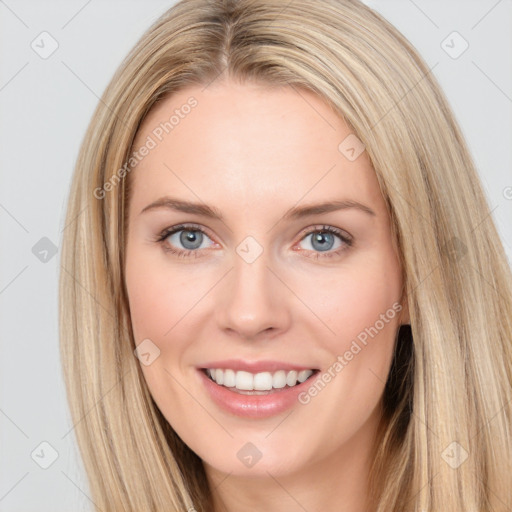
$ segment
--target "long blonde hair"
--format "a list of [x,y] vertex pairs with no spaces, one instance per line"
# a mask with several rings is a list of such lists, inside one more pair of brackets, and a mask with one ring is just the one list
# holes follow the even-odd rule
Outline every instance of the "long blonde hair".
[[390,213],[403,268],[411,328],[402,345],[398,345],[384,398],[385,412],[371,476],[373,505],[376,511],[502,511],[512,509],[512,390],[512,277],[464,138],[431,71],[406,39],[380,15],[356,0],[183,0],[171,8],[152,25],[121,64],[99,102],[82,145],[72,181],[62,245],[60,288],[60,331],[62,364],[76,436],[89,481],[91,498],[100,511],[212,510],[211,499],[201,460],[180,440],[153,402],[136,357],[124,278],[126,216],[131,168],[126,167],[138,127],[155,102],[191,84],[208,85],[222,74],[231,78],[307,89],[319,95],[341,116],[366,147]]

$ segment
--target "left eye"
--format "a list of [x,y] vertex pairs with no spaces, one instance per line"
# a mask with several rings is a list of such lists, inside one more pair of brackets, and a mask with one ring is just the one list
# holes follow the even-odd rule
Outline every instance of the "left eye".
[[331,232],[326,230],[322,231],[318,230],[316,231],[310,232],[301,240],[310,240],[309,244],[313,248],[308,250],[316,250],[322,252],[328,251],[332,249],[336,249],[343,245],[341,241],[337,247],[332,247],[335,243],[335,238],[341,239],[340,235]]

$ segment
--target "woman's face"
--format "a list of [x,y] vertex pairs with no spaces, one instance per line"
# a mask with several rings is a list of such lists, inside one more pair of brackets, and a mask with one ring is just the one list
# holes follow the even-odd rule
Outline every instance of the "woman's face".
[[[157,406],[184,442],[202,458],[208,470],[235,475],[286,475],[332,461],[365,461],[380,415],[379,405],[392,359],[395,336],[406,309],[401,310],[401,275],[386,207],[367,153],[345,123],[314,94],[290,87],[272,88],[224,81],[207,87],[189,87],[156,105],[139,130],[135,146],[139,161],[128,178],[132,180],[126,260],[126,281],[134,333],[145,379]],[[210,369],[218,384],[204,370]]]

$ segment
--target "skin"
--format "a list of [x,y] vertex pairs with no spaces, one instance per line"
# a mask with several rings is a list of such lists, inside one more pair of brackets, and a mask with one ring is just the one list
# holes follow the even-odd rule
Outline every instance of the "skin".
[[[141,146],[154,129],[193,95],[199,104],[131,171],[132,193],[129,204],[126,261],[126,282],[136,345],[149,338],[161,352],[149,366],[141,365],[151,395],[170,424],[189,447],[201,457],[213,492],[216,511],[325,511],[359,512],[366,509],[368,472],[372,457],[370,449],[381,413],[380,402],[391,362],[398,325],[409,322],[406,307],[389,321],[307,405],[296,403],[292,409],[267,419],[244,419],[218,409],[203,387],[195,368],[202,362],[222,359],[279,360],[326,370],[349,349],[353,340],[402,298],[401,272],[386,206],[366,151],[352,162],[337,147],[352,132],[338,115],[314,94],[286,86],[279,88],[224,80],[205,88],[193,86],[176,93],[153,108],[139,130],[134,147]],[[165,195],[214,206],[223,214],[223,221],[163,208],[141,212],[146,206]],[[331,200],[353,200],[372,208],[374,215],[352,208],[291,220],[282,220],[287,209]],[[205,229],[199,250],[180,242],[180,232],[159,243],[155,240],[166,228],[189,222]],[[349,247],[335,235],[327,241],[325,253],[314,242],[310,231],[322,232],[323,226],[333,226],[353,237]],[[250,265],[235,250],[250,235],[263,247],[263,253]],[[249,441],[263,454],[260,460],[250,468],[241,463],[236,453]],[[163,248],[197,251],[188,258],[179,258]],[[343,252],[330,258],[324,255],[342,248]]]

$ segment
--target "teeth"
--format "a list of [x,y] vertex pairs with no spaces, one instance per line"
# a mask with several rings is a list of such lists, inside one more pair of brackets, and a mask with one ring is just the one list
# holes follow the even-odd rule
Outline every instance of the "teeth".
[[[243,371],[238,371],[236,374],[235,388],[242,390],[254,390],[253,383],[253,376],[251,373]],[[222,370],[217,370],[217,376],[219,371],[222,372]],[[217,381],[218,384],[218,380]]]
[[273,380],[272,375],[268,372],[263,372],[254,375],[253,382],[253,389],[260,390],[268,390],[272,389],[273,384]]
[[286,373],[282,370],[277,372],[272,376],[272,387],[277,389],[284,388],[286,385]]
[[298,372],[296,371],[289,371],[286,378],[286,383],[288,386],[292,386],[296,384],[297,380]]
[[230,369],[226,369],[228,370],[224,370],[224,381],[223,385],[227,387],[235,387],[236,381],[236,375],[234,371]]
[[298,381],[301,383],[305,381],[312,373],[310,370],[303,370],[298,373]]
[[207,369],[206,372],[217,384],[227,387],[234,387],[239,390],[248,391],[254,390],[259,391],[267,391],[273,389],[280,389],[289,386],[291,387],[306,380],[314,373],[313,370],[289,371],[280,370],[274,373],[266,372],[262,372],[255,374],[244,371],[235,371],[231,369]]

